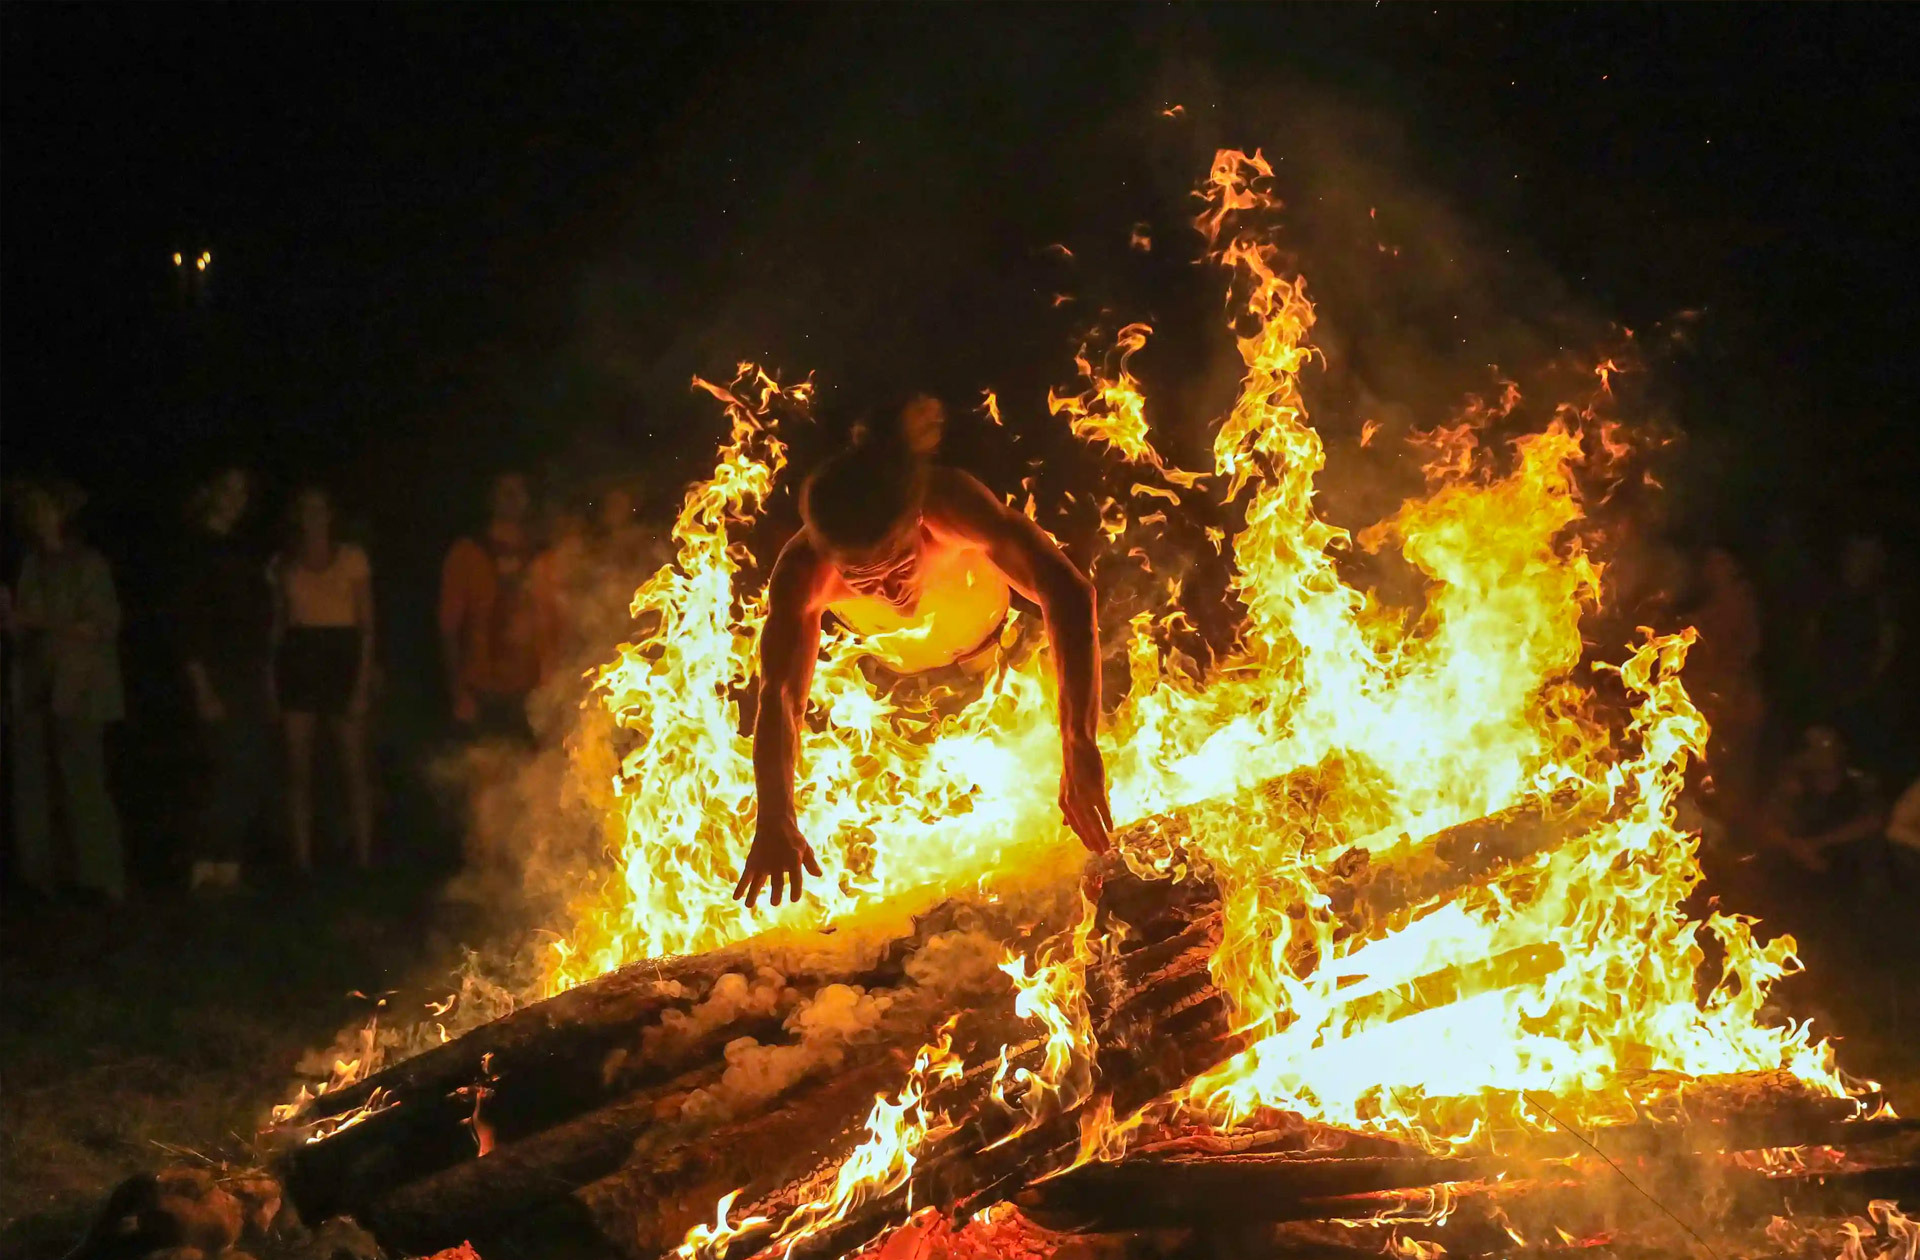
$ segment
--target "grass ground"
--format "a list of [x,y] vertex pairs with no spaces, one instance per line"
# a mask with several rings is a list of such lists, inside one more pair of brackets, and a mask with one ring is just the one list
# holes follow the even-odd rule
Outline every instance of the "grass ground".
[[370,1013],[366,994],[439,984],[458,962],[458,939],[424,881],[382,874],[369,881],[345,877],[213,902],[153,898],[120,910],[57,907],[11,911],[0,947],[0,1074],[0,1255],[60,1255],[76,1240],[107,1189],[133,1172],[200,1158],[241,1166],[257,1158],[253,1140],[273,1103],[285,1100],[301,1059]]

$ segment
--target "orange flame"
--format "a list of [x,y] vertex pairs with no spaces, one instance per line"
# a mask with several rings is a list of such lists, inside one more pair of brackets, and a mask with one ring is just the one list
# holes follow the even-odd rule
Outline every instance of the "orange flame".
[[[1679,679],[1692,633],[1645,637],[1614,672],[1634,705],[1625,731],[1610,731],[1582,683],[1581,616],[1598,602],[1601,569],[1580,544],[1581,473],[1612,459],[1597,409],[1610,402],[1611,361],[1598,371],[1602,392],[1501,451],[1482,445],[1480,432],[1522,403],[1515,385],[1424,434],[1430,491],[1358,537],[1369,550],[1395,549],[1427,582],[1422,609],[1390,609],[1344,579],[1336,561],[1356,540],[1315,510],[1315,480],[1327,458],[1299,385],[1315,358],[1309,291],[1263,235],[1273,171],[1260,154],[1216,156],[1198,223],[1229,276],[1229,312],[1244,370],[1239,396],[1215,435],[1210,476],[1244,521],[1229,542],[1240,634],[1206,678],[1164,666],[1152,618],[1136,619],[1129,649],[1132,687],[1104,733],[1115,815],[1123,820],[1187,808],[1196,852],[1223,886],[1225,934],[1212,968],[1252,1046],[1186,1090],[1184,1103],[1224,1125],[1273,1107],[1447,1147],[1479,1140],[1494,1126],[1552,1124],[1527,1098],[1553,1097],[1557,1115],[1587,1125],[1630,1115],[1649,1073],[1702,1074],[1784,1068],[1836,1096],[1844,1091],[1829,1048],[1803,1026],[1767,1024],[1762,1011],[1771,984],[1798,968],[1790,938],[1761,943],[1750,919],[1681,909],[1700,877],[1696,839],[1675,822],[1683,771],[1705,744],[1706,726]],[[621,876],[587,912],[555,969],[562,986],[634,959],[707,949],[761,931],[808,927],[1077,857],[1057,818],[1050,670],[1036,657],[1000,671],[957,713],[875,692],[857,666],[859,645],[835,634],[822,646],[795,794],[801,825],[832,874],[812,899],[757,922],[729,898],[751,831],[754,779],[733,693],[751,678],[765,598],[734,591],[751,558],[738,538],[785,464],[774,414],[808,392],[746,366],[729,387],[697,382],[723,404],[732,427],[711,478],[690,489],[673,531],[680,554],[635,593],[641,636],[596,676],[607,731],[575,742],[575,762],[603,797]],[[1415,858],[1441,829],[1522,805],[1568,820],[1557,843],[1384,922],[1343,923],[1323,890],[1328,867],[1345,853]],[[1044,1071],[998,1084],[1014,1106],[1056,1109],[1082,1099],[1090,1050],[1077,989],[1088,941],[1010,972],[1049,1039]],[[1127,367],[1149,330],[1124,327],[1111,380],[1079,355],[1084,391],[1049,401],[1074,433],[1188,487],[1153,447],[1143,391]],[[947,1071],[949,1051],[936,1042],[894,1102],[876,1105],[865,1145],[828,1199],[802,1213],[818,1227],[852,1199],[903,1183],[917,1142],[938,1122],[918,1112],[927,1073]],[[1720,984],[1699,995],[1700,932],[1717,936],[1726,957]],[[1312,803],[1246,788],[1291,774],[1320,784]],[[1112,1154],[1116,1129],[1086,1132],[1082,1150]]]

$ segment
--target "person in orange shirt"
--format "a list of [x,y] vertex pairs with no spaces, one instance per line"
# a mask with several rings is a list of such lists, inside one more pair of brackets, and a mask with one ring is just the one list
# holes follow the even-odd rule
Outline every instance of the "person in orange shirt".
[[480,536],[458,539],[449,550],[443,565],[439,607],[439,627],[454,721],[467,730],[527,736],[526,698],[541,679],[540,624],[532,572],[536,550],[527,519],[531,501],[525,476],[511,472],[497,476],[491,488],[489,525]]

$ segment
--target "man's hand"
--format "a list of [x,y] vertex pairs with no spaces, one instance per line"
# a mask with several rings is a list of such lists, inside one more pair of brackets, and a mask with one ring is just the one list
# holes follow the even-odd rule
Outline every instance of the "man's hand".
[[782,904],[784,886],[788,902],[798,902],[802,891],[802,869],[817,878],[823,874],[812,849],[791,818],[779,818],[763,815],[758,822],[755,837],[733,896],[736,901],[744,898],[747,909],[753,909],[763,887],[771,880],[770,904],[776,907]]
[[1079,837],[1087,849],[1095,853],[1105,853],[1110,847],[1109,834],[1113,826],[1102,757],[1096,742],[1089,738],[1072,738],[1065,744],[1059,804],[1066,823]]

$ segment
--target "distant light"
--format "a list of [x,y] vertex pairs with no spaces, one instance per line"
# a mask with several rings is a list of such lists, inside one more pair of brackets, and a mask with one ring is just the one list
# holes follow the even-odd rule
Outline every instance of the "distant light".
[[177,267],[183,265],[183,258],[180,252],[174,252],[172,255],[173,264]]

